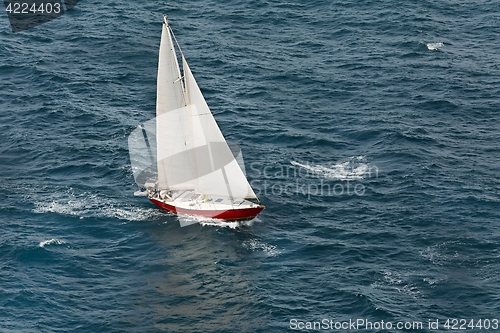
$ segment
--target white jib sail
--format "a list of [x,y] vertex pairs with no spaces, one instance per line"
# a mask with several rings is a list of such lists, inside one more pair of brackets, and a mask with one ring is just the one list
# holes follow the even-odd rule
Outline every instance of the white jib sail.
[[236,198],[257,198],[226,142],[206,102],[184,57],[182,57],[185,82],[186,99],[190,110],[190,127],[192,139],[192,161],[194,166],[193,171],[196,178],[194,182],[196,192],[216,196]]

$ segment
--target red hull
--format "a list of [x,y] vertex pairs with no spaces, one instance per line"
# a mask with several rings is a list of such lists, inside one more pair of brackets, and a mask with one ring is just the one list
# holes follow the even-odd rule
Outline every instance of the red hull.
[[234,209],[224,211],[204,210],[193,210],[185,209],[173,206],[152,198],[149,200],[161,208],[177,214],[194,215],[202,216],[212,218],[227,220],[246,220],[255,218],[265,207],[261,206],[256,208]]

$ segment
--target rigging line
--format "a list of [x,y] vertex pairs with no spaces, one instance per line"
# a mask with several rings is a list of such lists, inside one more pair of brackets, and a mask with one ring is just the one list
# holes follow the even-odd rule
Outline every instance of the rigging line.
[[170,24],[167,23],[167,26],[170,32],[173,37],[179,51],[182,56],[184,56],[184,55],[181,48],[173,31],[170,25]]

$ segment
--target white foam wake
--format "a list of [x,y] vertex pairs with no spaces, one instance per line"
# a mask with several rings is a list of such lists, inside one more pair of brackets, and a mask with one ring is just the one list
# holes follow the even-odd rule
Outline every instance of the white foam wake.
[[245,226],[249,226],[253,225],[253,220],[245,221],[226,221],[218,219],[207,219],[199,223],[203,226],[212,226],[229,228],[234,229],[239,228]]
[[183,227],[198,223],[202,226],[212,226],[229,228],[234,229],[239,228],[245,226],[252,226],[255,220],[256,219],[241,221],[226,221],[221,219],[206,217],[198,215],[191,215],[177,214],[177,217],[182,228]]
[[32,212],[39,213],[55,213],[67,215],[77,216],[81,218],[90,217],[102,217],[113,218],[130,221],[145,221],[161,214],[161,211],[153,207],[149,208],[143,208],[128,206],[109,198],[92,193],[84,192],[77,195],[72,189],[61,192],[57,192],[48,196],[30,196],[30,200],[39,200],[34,202],[35,207]]

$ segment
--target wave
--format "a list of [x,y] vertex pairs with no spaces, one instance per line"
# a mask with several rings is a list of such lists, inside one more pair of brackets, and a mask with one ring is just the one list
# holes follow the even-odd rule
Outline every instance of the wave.
[[199,221],[200,225],[205,226],[213,226],[234,229],[240,228],[246,226],[252,226],[254,220],[242,221],[226,221],[218,219],[203,218],[202,220],[200,217]]
[[267,256],[274,257],[280,255],[281,253],[277,248],[275,245],[269,245],[260,241],[256,239],[251,239],[243,242],[243,246],[248,249],[254,251],[261,251]]
[[421,293],[416,285],[406,280],[407,277],[403,277],[401,274],[387,270],[383,270],[385,271],[380,272],[382,278],[370,284],[371,287],[375,289],[393,289],[398,291],[398,293],[403,293],[413,297],[417,297],[421,295]]
[[[85,192],[76,195],[72,189],[65,192],[59,192],[49,196],[44,200],[34,202],[35,207],[32,212],[41,214],[48,213],[54,213],[79,217],[81,219],[91,217],[99,217],[112,218],[130,221],[145,221],[163,214],[161,211],[153,207],[149,208],[131,207],[129,206],[117,207],[123,204],[106,197]],[[40,198],[40,195],[35,198]]]
[[427,43],[426,45],[428,49],[432,51],[437,50],[444,46],[445,45],[441,42],[437,42],[435,43]]
[[[176,216],[177,216],[179,223],[181,227],[185,227],[194,224],[198,223],[201,225],[220,225],[223,220],[208,217],[193,215],[181,214],[177,214]],[[173,216],[174,216],[176,215],[175,214],[168,212]]]
[[39,243],[39,247],[43,248],[47,245],[53,245],[51,244],[59,245],[68,244],[65,241],[53,238],[53,239],[42,241]]
[[294,161],[289,162],[293,165],[304,169],[308,171],[307,175],[311,177],[317,177],[336,180],[359,180],[370,176],[373,168],[366,162],[366,158],[363,156],[356,156],[348,159],[347,161],[339,163],[335,163],[327,166],[315,164],[305,164]]

